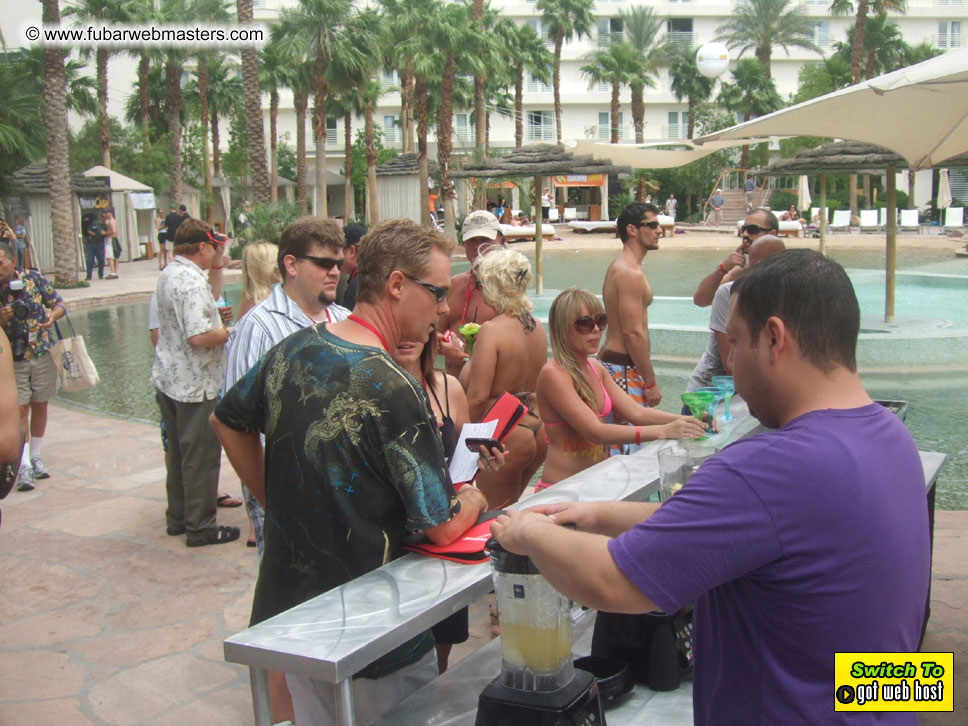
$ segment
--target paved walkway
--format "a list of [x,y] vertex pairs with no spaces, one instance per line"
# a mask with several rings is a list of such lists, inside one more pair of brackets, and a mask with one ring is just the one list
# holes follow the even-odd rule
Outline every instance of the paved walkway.
[[[186,549],[183,537],[168,537],[164,530],[164,464],[157,427],[87,411],[61,403],[52,405],[44,455],[53,475],[30,493],[13,492],[2,502],[3,516],[0,531],[0,613],[0,725],[9,726],[116,724],[120,726],[248,724],[252,722],[247,669],[223,661],[222,640],[247,625],[257,567],[256,551],[239,542],[195,549]],[[968,512],[937,512],[931,619],[924,645],[925,651],[955,651],[955,713],[925,714],[922,724],[963,724],[968,703]],[[77,303],[115,298],[120,294],[144,294],[155,286],[155,261],[122,264],[120,280],[96,282],[88,289],[65,291],[65,298]],[[486,609],[480,603],[471,609],[472,639],[453,653],[453,662],[485,643],[489,635]],[[219,509],[220,523],[246,527],[243,509]],[[220,490],[239,494],[238,482],[224,458]]]

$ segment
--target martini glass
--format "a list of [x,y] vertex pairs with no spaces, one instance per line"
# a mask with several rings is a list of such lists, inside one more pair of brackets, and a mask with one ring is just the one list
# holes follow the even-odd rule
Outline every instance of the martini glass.
[[[684,404],[689,407],[694,416],[701,421],[703,414],[713,400],[715,395],[714,391],[694,391],[681,394],[681,399]],[[708,437],[704,434],[694,440],[704,440]]]
[[735,417],[731,416],[729,412],[730,399],[735,392],[734,378],[730,375],[722,375],[718,376],[713,376],[711,380],[714,386],[720,387],[726,390],[724,397],[725,414],[723,420],[728,421],[735,420]]
[[709,416],[709,429],[710,433],[714,428],[713,424],[715,420],[715,410],[721,401],[723,401],[727,391],[725,387],[715,385],[708,387],[701,387],[694,389],[694,392],[712,392],[714,396],[712,401],[707,408],[707,412]]

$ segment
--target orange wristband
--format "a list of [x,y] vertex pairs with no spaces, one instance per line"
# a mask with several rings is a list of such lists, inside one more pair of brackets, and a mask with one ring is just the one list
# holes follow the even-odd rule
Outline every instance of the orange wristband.
[[658,382],[653,382],[652,384],[645,386],[643,390],[649,390],[656,387],[657,383]]
[[640,446],[641,442],[641,426],[636,426],[635,431],[635,444]]
[[721,274],[725,275],[727,272],[722,262],[719,265],[719,270]]
[[224,268],[224,265],[220,266],[216,266],[214,265],[210,268],[216,270],[220,270]]

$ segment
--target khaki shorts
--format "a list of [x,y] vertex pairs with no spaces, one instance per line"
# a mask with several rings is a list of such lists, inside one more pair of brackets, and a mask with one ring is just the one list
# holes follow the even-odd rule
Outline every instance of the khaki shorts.
[[38,358],[14,362],[15,376],[17,385],[19,405],[23,406],[32,403],[40,403],[47,402],[55,396],[57,391],[58,378],[56,368],[51,355],[46,353]]

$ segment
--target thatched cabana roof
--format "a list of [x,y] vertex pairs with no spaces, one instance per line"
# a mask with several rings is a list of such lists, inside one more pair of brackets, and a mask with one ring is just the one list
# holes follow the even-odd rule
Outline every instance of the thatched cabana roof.
[[[49,194],[49,176],[47,160],[41,159],[14,172],[11,176],[11,187],[20,194],[27,194],[42,195]],[[71,188],[74,193],[83,194],[109,194],[111,190],[108,178],[97,176],[87,177],[80,173],[74,173],[70,174]]]
[[617,166],[607,160],[598,160],[590,155],[577,156],[565,149],[563,145],[539,143],[516,148],[504,157],[490,157],[479,161],[471,160],[466,161],[461,169],[455,169],[450,172],[451,178],[466,178],[473,177],[484,178],[546,175],[631,173],[631,168],[627,166]]
[[[389,160],[376,168],[376,174],[379,176],[417,174],[419,171],[416,153],[406,153]],[[432,176],[438,172],[438,166],[436,162],[428,159],[428,171]]]
[[765,168],[749,172],[754,175],[777,176],[796,174],[826,173],[839,172],[880,174],[889,166],[906,169],[908,162],[897,153],[876,145],[852,141],[825,144],[816,148],[799,149],[792,158],[777,159]]

